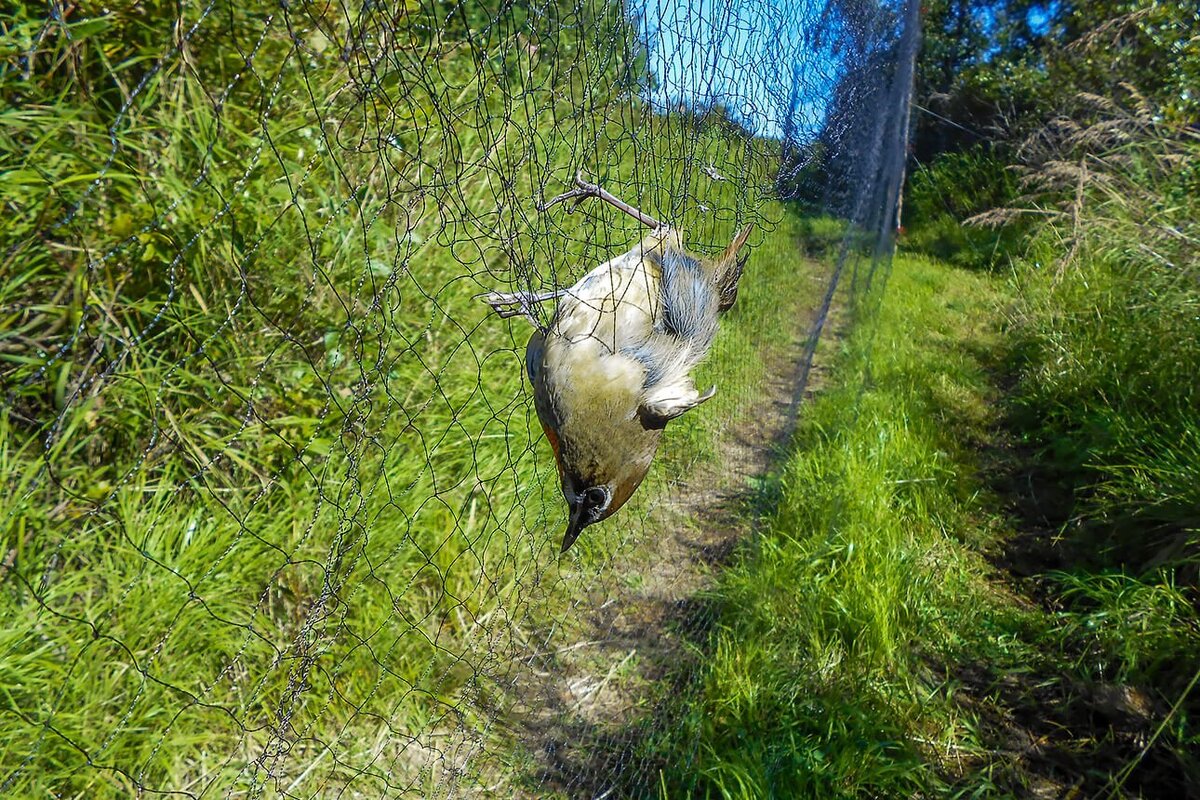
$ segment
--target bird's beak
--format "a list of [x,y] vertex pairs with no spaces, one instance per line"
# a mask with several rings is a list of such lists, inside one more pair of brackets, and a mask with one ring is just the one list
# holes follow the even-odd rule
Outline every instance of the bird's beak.
[[562,544],[561,553],[565,553],[574,543],[586,525],[583,519],[584,515],[584,502],[579,502],[570,507],[570,515],[568,524]]

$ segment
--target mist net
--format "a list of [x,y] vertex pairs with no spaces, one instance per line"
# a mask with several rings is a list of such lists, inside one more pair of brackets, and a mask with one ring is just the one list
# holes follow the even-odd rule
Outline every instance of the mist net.
[[[828,311],[890,256],[903,174],[918,17],[915,4],[882,0],[552,0],[138,3],[86,1],[0,11],[2,275],[0,279],[1,641],[0,791],[11,796],[374,797],[614,797],[657,793],[666,780],[662,754],[704,665],[714,611],[703,594],[754,530],[732,507],[798,413]],[[696,383],[720,386],[716,399],[671,424],[650,476],[627,507],[559,555],[565,512],[553,457],[536,419],[522,358],[531,323],[492,314],[480,293],[554,291],[637,243],[647,228],[598,199],[540,209],[579,174],[680,232],[689,251],[710,256],[753,223],[742,290]]]

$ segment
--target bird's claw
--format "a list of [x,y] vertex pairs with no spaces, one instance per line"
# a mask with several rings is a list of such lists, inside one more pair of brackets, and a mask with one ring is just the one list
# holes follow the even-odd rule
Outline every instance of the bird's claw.
[[565,294],[565,290],[558,290],[550,292],[539,293],[517,292],[511,293],[491,292],[478,296],[484,303],[488,304],[497,315],[504,319],[520,316],[524,316],[530,319],[534,318],[534,305],[560,297]]
[[517,316],[528,315],[531,310],[522,295],[493,292],[480,296],[482,301],[491,307],[492,311],[500,317],[505,319]]

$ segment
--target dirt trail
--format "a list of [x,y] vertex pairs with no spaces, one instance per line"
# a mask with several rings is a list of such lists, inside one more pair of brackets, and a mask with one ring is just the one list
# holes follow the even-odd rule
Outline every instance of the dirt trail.
[[[699,663],[696,645],[702,645],[716,617],[702,593],[713,586],[720,568],[753,528],[753,514],[747,513],[757,495],[757,484],[771,469],[792,429],[801,402],[821,385],[826,369],[818,353],[805,386],[800,386],[805,348],[830,276],[814,269],[812,291],[790,315],[794,327],[766,357],[767,376],[762,401],[752,416],[734,422],[718,444],[722,459],[673,484],[646,525],[663,533],[646,536],[628,570],[622,569],[623,585],[604,585],[584,594],[569,613],[580,617],[566,645],[525,658],[514,683],[522,700],[510,713],[513,736],[538,744],[523,797],[623,797],[623,788],[644,787],[657,779],[657,765],[638,762],[638,742],[663,724],[662,702]],[[826,322],[822,340],[832,338],[838,327],[836,307]]]

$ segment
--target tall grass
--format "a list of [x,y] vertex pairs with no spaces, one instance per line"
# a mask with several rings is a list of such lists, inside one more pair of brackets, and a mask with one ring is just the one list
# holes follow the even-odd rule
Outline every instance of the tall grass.
[[702,681],[679,707],[683,725],[657,744],[664,768],[661,796],[713,798],[915,796],[946,787],[953,767],[942,754],[979,751],[967,714],[957,707],[928,665],[941,665],[988,646],[987,628],[1008,614],[981,582],[982,567],[963,542],[975,544],[991,536],[974,449],[993,420],[985,364],[963,341],[993,342],[998,330],[994,285],[988,277],[964,275],[917,259],[897,260],[881,307],[874,311],[883,281],[860,300],[859,318],[835,363],[835,381],[805,410],[789,460],[767,495],[774,503],[760,534],[722,578],[715,595],[721,610]]
[[[459,19],[437,5],[284,7],[267,17],[225,2],[196,7],[171,4],[80,4],[68,19],[40,19],[21,6],[1,16],[0,200],[7,220],[0,237],[0,361],[7,411],[0,423],[0,610],[5,622],[0,644],[0,787],[18,796],[120,797],[142,790],[377,795],[403,787],[428,795],[445,792],[484,746],[523,629],[562,609],[575,584],[559,575],[582,564],[602,579],[620,545],[635,546],[649,498],[593,532],[564,565],[556,559],[559,514],[555,474],[522,387],[523,324],[490,318],[474,294],[570,279],[637,239],[636,225],[605,209],[538,216],[532,204],[581,166],[610,184],[636,183],[629,199],[679,225],[698,251],[724,244],[741,218],[761,223],[742,297],[708,370],[723,392],[703,417],[671,427],[667,464],[682,468],[707,454],[721,415],[743,407],[763,375],[756,331],[785,314],[805,287],[795,277],[795,223],[759,196],[771,147],[730,128],[651,114],[630,92],[623,68],[637,61],[616,5],[545,7],[547,28],[477,5]],[[695,165],[710,165],[739,181],[696,182]],[[584,48],[581,31],[612,46]]]
[[[1032,210],[1044,220],[1028,256],[1015,262],[1010,332],[1015,346],[1013,421],[1029,448],[1043,499],[1034,513],[1057,527],[1065,567],[1051,576],[1067,608],[1079,614],[1096,670],[1150,688],[1171,714],[1152,743],[1167,748],[1169,765],[1193,791],[1200,782],[1200,766],[1194,758],[1200,642],[1200,286],[1200,140],[1194,129],[1170,124],[1130,86],[1121,98],[1084,97],[1093,110],[1089,120],[1056,122],[1027,145],[1023,197],[1014,205],[979,218],[982,222],[1001,222]],[[1130,760],[1123,780],[1157,769],[1144,752]]]
[[1046,462],[1076,485],[1079,502],[1069,511],[1109,561],[1134,568],[1186,564],[1190,583],[1196,583],[1200,520],[1200,323],[1200,140],[1195,131],[1160,123],[1153,109],[1133,92],[1127,109],[1110,100],[1092,98],[1101,115],[1089,125],[1065,121],[1041,134],[1026,171],[1024,203],[982,218],[1000,221],[1031,208],[1048,217],[1030,257],[1018,263],[1016,274],[1018,298],[1012,329],[1021,349],[1016,403],[1033,442],[1042,448]]
[[[1200,607],[1200,293],[1200,137],[1125,83],[1117,96],[1080,95],[1073,114],[1046,125],[1018,148],[1020,163],[1005,168],[1008,199],[951,171],[934,169],[914,181],[911,194],[965,194],[954,217],[936,224],[958,224],[965,241],[983,231],[999,238],[1024,233],[1023,247],[1003,252],[1012,280],[1007,336],[1012,352],[1005,369],[1013,382],[1005,403],[1013,433],[1026,449],[1025,520],[1060,566],[1046,581],[1057,600],[1080,617],[1096,672],[1151,686],[1167,706],[1182,702],[1176,745],[1192,737],[1185,719],[1198,705],[1191,681],[1200,667],[1194,655],[1200,644],[1195,608]],[[1195,780],[1196,764],[1184,758],[1184,772]],[[959,263],[972,258],[961,243]],[[975,155],[947,157],[970,162]]]

